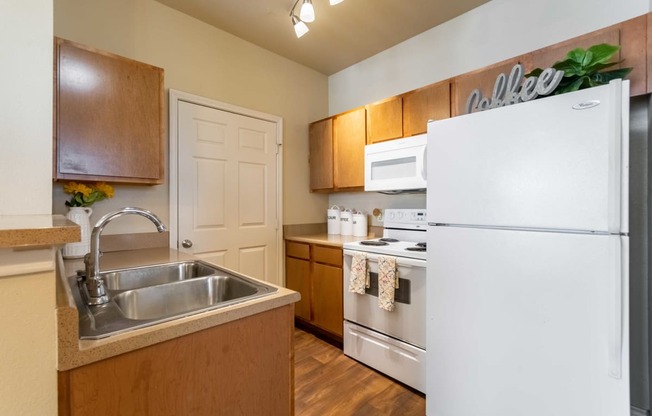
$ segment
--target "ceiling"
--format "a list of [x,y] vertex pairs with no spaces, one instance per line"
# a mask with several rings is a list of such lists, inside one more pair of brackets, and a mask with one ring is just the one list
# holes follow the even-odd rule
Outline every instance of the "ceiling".
[[[301,38],[296,38],[289,14],[295,0],[156,0],[161,3],[289,59],[328,75],[335,73],[485,3],[490,0],[346,0],[334,6],[330,6],[328,0],[313,0],[316,18],[314,22],[308,24],[310,31]],[[299,15],[301,0],[295,9]]]

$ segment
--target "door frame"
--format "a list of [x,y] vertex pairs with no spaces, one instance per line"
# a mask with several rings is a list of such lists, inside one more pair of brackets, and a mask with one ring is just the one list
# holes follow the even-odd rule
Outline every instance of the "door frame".
[[276,227],[277,259],[277,271],[278,281],[284,284],[283,265],[283,232],[282,227],[283,209],[283,195],[282,191],[283,179],[283,153],[282,149],[283,137],[283,117],[257,111],[173,89],[169,89],[169,217],[169,243],[171,248],[178,249],[178,235],[179,231],[178,218],[178,187],[179,183],[178,172],[179,155],[178,112],[179,102],[186,102],[240,115],[275,123],[277,136],[276,145],[276,163],[277,173],[276,184],[277,200]]

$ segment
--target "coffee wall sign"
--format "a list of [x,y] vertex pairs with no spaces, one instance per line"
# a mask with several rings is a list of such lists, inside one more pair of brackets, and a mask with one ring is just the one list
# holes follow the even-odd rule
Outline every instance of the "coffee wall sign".
[[554,91],[561,81],[565,72],[550,68],[543,70],[539,76],[530,76],[523,81],[523,69],[521,64],[516,64],[512,69],[508,78],[504,73],[499,74],[494,85],[492,96],[483,98],[482,93],[479,89],[474,89],[468,97],[466,105],[466,114],[476,111],[480,111],[532,100],[539,96],[544,96],[549,94]]

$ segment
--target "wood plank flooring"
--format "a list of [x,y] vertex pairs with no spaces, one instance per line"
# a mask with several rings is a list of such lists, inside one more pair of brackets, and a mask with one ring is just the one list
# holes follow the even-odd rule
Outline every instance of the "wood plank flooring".
[[425,397],[344,355],[341,350],[300,329],[295,329],[295,416],[302,416],[382,416],[386,415],[415,416],[425,416]]

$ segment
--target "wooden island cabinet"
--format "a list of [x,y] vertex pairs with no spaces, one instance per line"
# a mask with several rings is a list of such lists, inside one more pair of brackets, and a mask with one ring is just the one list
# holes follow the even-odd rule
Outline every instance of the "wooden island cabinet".
[[301,323],[325,332],[335,340],[341,342],[343,334],[343,250],[338,247],[309,243],[286,241],[286,287],[301,293],[301,300],[295,306],[295,316]]
[[293,344],[292,305],[286,305],[224,324],[129,352],[59,373],[59,416],[94,415],[98,416],[147,415],[294,415]]

